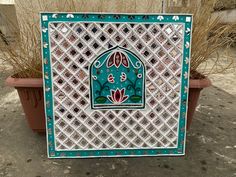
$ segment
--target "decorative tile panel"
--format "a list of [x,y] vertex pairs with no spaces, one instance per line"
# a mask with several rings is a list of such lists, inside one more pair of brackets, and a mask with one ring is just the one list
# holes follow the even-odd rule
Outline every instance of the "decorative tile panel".
[[87,157],[142,156],[183,155],[185,148],[185,132],[188,91],[191,27],[192,15],[172,15],[104,14],[83,14],[75,13],[71,14],[61,13],[56,14],[50,13],[41,13],[42,49],[44,65],[44,86],[47,123],[48,155],[53,158],[74,157],[80,158]]
[[142,61],[133,53],[124,48],[119,47],[115,47],[106,51],[97,57],[90,66],[90,93],[91,98],[90,100],[92,108],[93,109],[97,108],[102,109],[121,109],[144,108],[145,88],[145,67]]

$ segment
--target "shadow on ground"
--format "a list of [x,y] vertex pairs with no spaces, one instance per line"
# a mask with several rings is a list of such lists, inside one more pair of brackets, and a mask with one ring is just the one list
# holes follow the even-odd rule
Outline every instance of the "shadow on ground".
[[47,158],[46,151],[46,141],[45,137],[32,132],[28,127],[21,108],[16,92],[12,89],[4,86],[4,80],[7,76],[1,73],[0,92],[0,158],[0,177],[87,177],[143,177],[162,177],[166,176],[171,177],[231,177],[236,176],[236,140],[235,136],[236,132],[236,97],[225,92],[215,87],[211,87],[203,91],[199,106],[195,115],[191,129],[187,134],[187,142],[186,155],[183,157],[165,157],[125,158],[81,159],[55,159],[51,160]]

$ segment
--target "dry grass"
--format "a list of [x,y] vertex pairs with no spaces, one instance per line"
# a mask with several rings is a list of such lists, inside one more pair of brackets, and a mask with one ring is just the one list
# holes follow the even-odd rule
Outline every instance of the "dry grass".
[[[1,53],[1,47],[0,50],[0,59],[13,67],[14,74],[17,74],[16,77],[29,77],[38,78],[42,77],[41,66],[41,47],[39,25],[39,12],[41,11],[86,12],[140,12],[145,13],[150,12],[160,12],[160,7],[156,6],[156,4],[160,4],[160,0],[146,0],[142,1],[134,0],[77,0],[29,0],[17,0],[17,12],[20,28],[20,38],[17,46],[6,46]],[[213,4],[208,4],[203,7],[196,6],[178,9],[181,13],[185,12],[194,14],[193,36],[192,41],[191,73],[191,78],[199,77],[196,71],[200,72],[205,75],[216,72],[223,72],[228,68],[233,66],[229,55],[219,57],[218,50],[224,46],[224,52],[226,52],[230,45],[235,41],[226,34],[231,34],[233,30],[236,34],[236,25],[219,25],[218,19],[211,18],[211,12],[209,7],[213,7]],[[212,66],[209,69],[209,62]],[[213,55],[217,57],[212,58]]]
[[[150,12],[159,12],[158,8],[161,9],[157,6],[152,5],[155,4],[159,4],[160,0],[145,0],[141,2],[141,6],[131,5],[137,3],[137,0],[122,1],[112,0],[16,0],[16,5],[17,13],[20,29],[20,36],[17,47],[15,46],[5,46],[4,48],[0,48],[0,58],[3,62],[2,69],[4,69],[4,66],[9,66],[9,65],[13,67],[13,75],[16,77],[28,78],[29,77],[38,78],[42,77],[41,64],[41,46],[39,26],[39,12],[45,11],[52,12],[118,12],[141,12],[145,13]],[[10,28],[14,28],[14,26],[10,26]]]
[[[211,13],[214,5],[214,1],[207,1],[201,6],[196,6],[196,4],[193,4],[188,7],[183,7],[175,10],[175,12],[182,12],[189,13],[193,14],[193,28],[192,35],[191,58],[191,78],[198,78],[203,76],[207,76],[210,74],[218,73],[222,73],[226,71],[231,68],[235,67],[235,56],[231,56],[230,50],[232,45],[236,42],[236,24],[220,24],[220,17],[213,17]],[[201,75],[198,74],[201,73]]]

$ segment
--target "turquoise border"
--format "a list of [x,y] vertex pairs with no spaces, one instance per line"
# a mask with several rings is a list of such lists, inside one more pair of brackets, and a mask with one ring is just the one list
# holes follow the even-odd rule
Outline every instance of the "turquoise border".
[[[41,13],[41,28],[43,68],[44,89],[45,107],[45,111],[47,126],[47,133],[48,155],[49,158],[78,158],[101,157],[110,157],[143,156],[174,156],[185,155],[186,124],[187,110],[188,95],[189,79],[189,67],[190,52],[192,21],[192,15],[170,14],[108,14],[99,13],[101,14],[83,13]],[[113,22],[144,23],[184,23],[184,43],[183,54],[182,69],[181,80],[182,78],[181,87],[180,114],[179,113],[180,119],[178,130],[179,132],[178,144],[177,148],[135,149],[94,150],[85,150],[63,151],[58,151],[55,149],[54,132],[54,123],[52,87],[51,62],[50,57],[50,50],[49,41],[48,26],[50,22]]]

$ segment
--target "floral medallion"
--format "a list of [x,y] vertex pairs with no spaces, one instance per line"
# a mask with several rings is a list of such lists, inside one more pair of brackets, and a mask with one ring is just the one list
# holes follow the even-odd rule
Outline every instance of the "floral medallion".
[[137,55],[130,51],[126,49],[119,47],[115,47],[104,52],[93,61],[90,67],[90,87],[91,103],[92,109],[98,108],[101,109],[131,109],[144,108],[145,102],[145,67],[141,59]]

